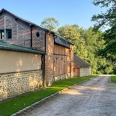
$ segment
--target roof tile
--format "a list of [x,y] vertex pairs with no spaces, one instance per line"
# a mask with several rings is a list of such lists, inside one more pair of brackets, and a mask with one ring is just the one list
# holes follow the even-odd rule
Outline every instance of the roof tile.
[[83,60],[79,57],[75,55],[74,56],[74,61],[78,66],[82,68],[83,67],[90,67],[91,65]]

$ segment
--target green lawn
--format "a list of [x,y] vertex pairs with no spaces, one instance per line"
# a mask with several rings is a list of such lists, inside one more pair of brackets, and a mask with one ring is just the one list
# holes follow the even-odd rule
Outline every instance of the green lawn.
[[112,75],[111,77],[111,81],[116,83],[116,75]]
[[34,103],[41,100],[46,97],[51,95],[52,94],[53,94],[66,88],[69,86],[70,86],[77,83],[81,82],[90,78],[96,77],[95,75],[93,76],[91,76],[76,78],[77,77],[65,80],[58,81],[53,84],[54,85],[48,88],[45,88],[37,91],[28,93],[29,94],[22,95],[16,98],[13,98],[13,99],[0,104],[0,116],[8,116],[28,106],[29,106]]

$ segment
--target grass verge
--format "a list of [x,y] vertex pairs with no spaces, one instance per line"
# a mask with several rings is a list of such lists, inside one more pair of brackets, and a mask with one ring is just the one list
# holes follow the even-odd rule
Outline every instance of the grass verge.
[[115,82],[116,84],[116,75],[112,75],[111,78],[111,82]]
[[58,81],[53,84],[54,85],[48,88],[44,88],[40,90],[33,92],[31,92],[27,94],[22,95],[16,98],[14,98],[8,101],[4,102],[0,104],[0,116],[8,116],[28,106],[29,106],[34,103],[41,100],[46,97],[51,95],[68,87],[69,86],[70,86],[77,83],[81,82],[90,78],[96,77],[94,74],[94,76],[90,76],[77,78],[77,77],[69,79],[63,80]]

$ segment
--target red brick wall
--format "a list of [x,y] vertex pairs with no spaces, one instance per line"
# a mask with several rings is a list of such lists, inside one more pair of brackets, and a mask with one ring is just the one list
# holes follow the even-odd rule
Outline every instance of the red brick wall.
[[12,37],[13,39],[17,39],[18,37],[18,26],[16,22],[14,21],[13,20],[12,29]]
[[12,28],[12,19],[7,16],[6,19],[6,28]]
[[[33,29],[32,30],[32,44],[33,48],[44,51],[45,49],[45,32],[41,30],[35,28]],[[40,36],[38,38],[36,35],[37,32],[39,32]]]
[[52,84],[54,80],[53,75],[53,60],[54,54],[53,56],[54,46],[54,39],[52,34],[48,34],[47,32],[46,37],[46,49],[45,62],[45,76],[47,84],[47,86],[51,85]]
[[47,85],[48,86],[52,84],[53,80],[53,56],[47,55],[45,57],[45,74]]
[[53,55],[54,49],[54,39],[52,34],[47,34],[46,37],[46,53],[49,55]]
[[74,59],[74,45],[70,45],[70,55],[69,55],[72,62]]
[[68,55],[66,58],[66,72],[69,73],[70,71],[70,67],[71,63],[70,65],[71,61],[70,63],[70,57]]
[[25,26],[25,25],[18,21],[15,21],[12,17],[8,16],[6,16],[6,28],[11,29],[12,29],[12,40],[20,40],[31,39],[30,34],[30,28]]
[[0,28],[4,28],[4,17],[1,17],[0,22]]
[[70,56],[69,54],[71,65],[71,70],[70,68],[71,72],[71,77],[73,77],[74,76],[73,69],[74,55],[74,45],[70,45]]
[[[0,17],[4,17],[1,19],[0,20],[0,28],[2,29],[6,28],[4,29],[12,29],[12,39],[9,39],[5,38],[4,41],[7,41],[9,43],[18,45],[23,46],[30,47],[30,38],[31,40],[30,32],[30,28],[26,26],[19,21],[16,21],[12,16],[5,14],[7,15],[0,16]],[[26,46],[25,43],[25,39],[26,41]],[[28,40],[28,44],[27,42]]]
[[[18,20],[15,20],[14,17],[13,17],[9,15],[3,15],[5,16],[0,16],[1,17],[3,17],[0,20],[0,28],[12,29],[12,39],[10,40],[11,39],[5,40],[4,38],[4,41],[6,41],[12,44],[20,45],[21,46],[30,47],[31,43],[30,44],[31,40],[31,30],[29,26],[27,26],[23,23]],[[43,50],[44,52],[45,48],[45,32],[41,30],[37,29],[33,28],[35,29],[32,29],[32,44],[33,48],[40,50]],[[36,37],[36,32],[39,32],[40,34],[40,36],[38,37]]]

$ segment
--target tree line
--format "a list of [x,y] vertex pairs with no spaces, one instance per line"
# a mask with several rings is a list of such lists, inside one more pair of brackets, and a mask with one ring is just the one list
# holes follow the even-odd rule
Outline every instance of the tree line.
[[[101,5],[101,7],[107,7],[107,11],[104,13],[96,15],[93,15],[92,20],[93,21],[97,22],[96,23],[93,27],[89,27],[88,29],[83,29],[85,28],[80,27],[76,24],[72,25],[66,25],[62,26],[57,29],[58,24],[59,26],[59,21],[54,18],[47,18],[42,21],[40,26],[45,28],[51,31],[53,31],[57,34],[68,40],[73,43],[74,43],[74,54],[77,55],[92,65],[92,73],[95,74],[116,74],[116,0],[94,0],[93,3],[95,6]],[[106,25],[107,28],[108,26],[108,29],[104,31],[101,31],[102,26],[104,29]]]

